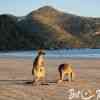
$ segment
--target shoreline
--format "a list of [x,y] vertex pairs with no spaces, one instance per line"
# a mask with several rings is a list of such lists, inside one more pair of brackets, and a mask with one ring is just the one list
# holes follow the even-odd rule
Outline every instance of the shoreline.
[[[59,60],[69,59],[72,60],[70,59],[75,60],[79,60],[77,59],[82,60],[99,60],[100,58],[90,57],[46,57],[44,58],[49,60],[54,59],[58,60],[57,59]],[[34,60],[34,58],[32,57],[15,57],[9,56],[11,57],[0,57],[0,59],[22,59],[25,60],[23,59],[30,60]]]

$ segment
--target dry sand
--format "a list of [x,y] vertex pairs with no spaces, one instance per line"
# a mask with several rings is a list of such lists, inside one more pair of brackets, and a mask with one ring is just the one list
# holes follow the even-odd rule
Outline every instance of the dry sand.
[[[47,59],[46,62],[47,77],[46,77],[48,84],[34,85],[33,87],[31,83],[32,81],[32,77],[31,73],[32,65],[32,60],[30,59],[17,59],[13,58],[15,59],[0,59],[0,100],[70,100],[68,99],[69,95],[69,89],[75,89],[75,91],[82,91],[83,89],[87,91],[87,90],[91,90],[93,94],[96,95],[95,92],[96,89],[100,89],[100,59]],[[73,82],[69,82],[67,81],[61,84],[56,84],[56,80],[59,78],[58,75],[57,68],[60,63],[69,63],[73,64],[73,67],[76,73],[76,78]],[[74,98],[73,100],[81,100],[81,97],[77,99]],[[96,96],[92,99],[88,99],[91,100],[96,100]]]

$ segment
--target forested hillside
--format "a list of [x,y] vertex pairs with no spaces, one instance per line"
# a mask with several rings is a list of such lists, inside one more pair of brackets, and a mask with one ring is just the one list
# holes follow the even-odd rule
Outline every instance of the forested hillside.
[[100,19],[98,18],[82,17],[59,11],[51,7],[47,6],[46,6],[33,11],[25,16],[20,17],[12,16],[14,15],[9,15],[3,14],[5,15],[0,15],[0,50],[21,50],[43,48],[49,49],[56,48],[56,49],[59,48],[100,48]]

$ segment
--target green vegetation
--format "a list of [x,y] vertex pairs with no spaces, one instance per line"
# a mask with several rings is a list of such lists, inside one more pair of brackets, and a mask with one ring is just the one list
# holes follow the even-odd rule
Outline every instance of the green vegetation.
[[100,32],[100,19],[98,18],[89,18],[77,16],[60,12],[50,7],[46,6],[47,7],[44,7],[32,12],[26,16],[22,17],[17,17],[10,15],[0,15],[0,50],[16,50],[31,49],[44,48],[48,49],[55,48],[95,48],[100,48],[100,34],[96,34],[96,32]]

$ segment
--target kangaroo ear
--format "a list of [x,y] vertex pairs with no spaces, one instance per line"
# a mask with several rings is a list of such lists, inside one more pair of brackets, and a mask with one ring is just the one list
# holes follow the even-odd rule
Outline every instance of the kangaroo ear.
[[44,49],[39,49],[37,50],[39,55],[39,53],[43,53],[44,55],[45,51]]

